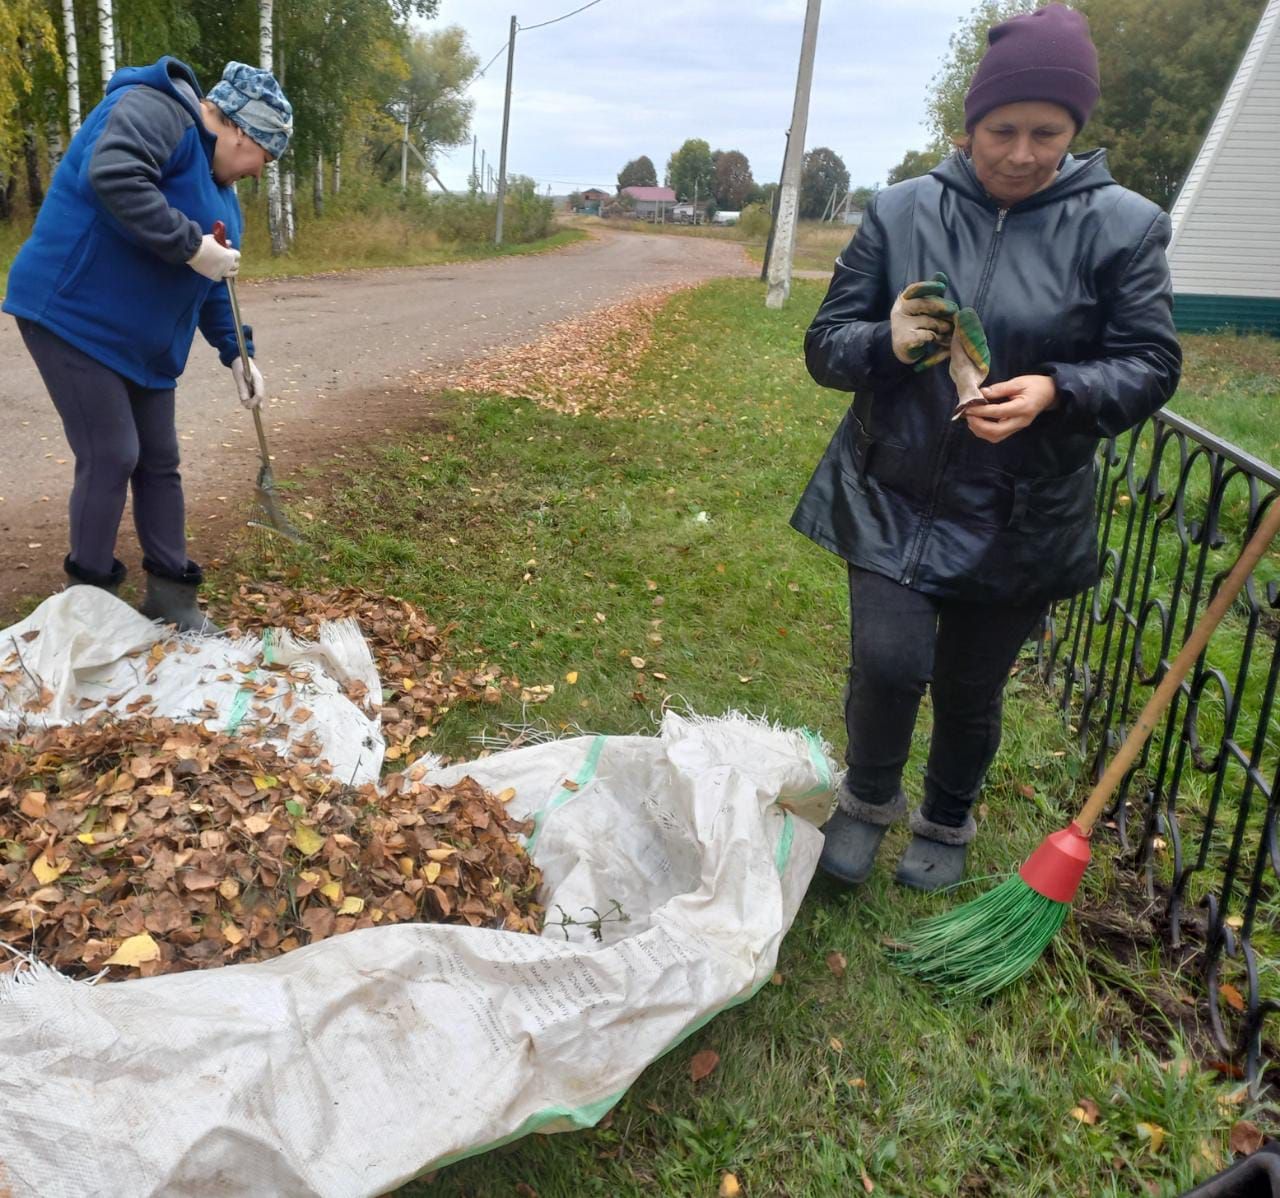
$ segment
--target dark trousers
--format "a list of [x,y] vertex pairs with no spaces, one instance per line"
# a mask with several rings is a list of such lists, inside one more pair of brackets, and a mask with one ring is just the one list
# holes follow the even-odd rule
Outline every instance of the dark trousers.
[[974,803],[1000,741],[1003,691],[1019,649],[1043,617],[1046,605],[1000,606],[945,601],[910,589],[887,578],[849,566],[852,658],[844,708],[848,738],[846,783],[851,793],[865,803],[890,803],[898,793],[921,700],[928,685],[932,694],[933,728],[927,764],[922,812],[926,819],[945,826],[961,827]]
[[76,464],[70,502],[70,561],[85,574],[106,576],[112,572],[117,535],[128,490],[132,488],[134,521],[147,569],[164,576],[183,577],[188,565],[173,389],[148,389],[126,379],[41,326],[20,317],[19,330],[60,416]]

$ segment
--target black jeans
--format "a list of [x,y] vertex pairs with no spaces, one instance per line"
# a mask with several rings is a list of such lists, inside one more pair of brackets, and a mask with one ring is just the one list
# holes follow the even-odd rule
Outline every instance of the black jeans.
[[923,816],[938,824],[957,828],[965,822],[1000,742],[1003,690],[1020,647],[1042,619],[1047,605],[999,606],[945,601],[910,589],[887,578],[850,566],[851,663],[845,700],[847,787],[856,799],[876,805],[893,801],[899,790],[921,698],[929,685],[934,719],[924,790]]
[[132,487],[134,520],[147,569],[171,577],[183,576],[188,564],[173,389],[148,389],[128,380],[38,324],[19,318],[19,330],[61,418],[68,443],[75,455],[75,472],[69,507],[70,561],[88,574],[104,576],[111,574],[118,531],[128,490]]

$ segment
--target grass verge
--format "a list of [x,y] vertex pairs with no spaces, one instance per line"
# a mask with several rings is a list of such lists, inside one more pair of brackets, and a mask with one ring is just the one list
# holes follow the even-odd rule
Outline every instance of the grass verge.
[[[631,369],[625,396],[593,403],[599,381],[585,380],[579,414],[552,410],[527,397],[443,396],[428,429],[294,480],[313,500],[308,545],[299,550],[259,544],[240,564],[311,586],[353,582],[416,600],[440,624],[455,623],[457,652],[497,663],[529,685],[555,686],[545,704],[451,711],[423,747],[464,758],[503,723],[620,733],[651,731],[664,701],[712,714],[734,707],[817,728],[840,744],[839,697],[847,648],[844,573],[839,563],[786,528],[792,505],[839,417],[844,399],[809,383],[797,347],[823,287],[799,281],[784,312],[767,312],[756,283],[732,280],[677,295],[659,315],[652,346]],[[773,986],[710,1025],[645,1071],[608,1118],[592,1132],[523,1140],[404,1188],[405,1196],[536,1194],[541,1198],[714,1194],[729,1170],[753,1198],[876,1192],[894,1196],[1174,1195],[1223,1166],[1233,1120],[1257,1114],[1195,1061],[1197,987],[1136,933],[1135,913],[1107,897],[1136,895],[1102,844],[1074,919],[1030,977],[987,1004],[944,1003],[888,967],[881,941],[957,899],[906,894],[887,879],[906,835],[894,829],[872,881],[852,895],[816,881],[783,947]],[[1079,762],[1055,713],[1025,664],[1009,686],[1005,744],[988,781],[968,889],[1019,864],[1046,831],[1060,827],[1083,795]],[[920,725],[906,785],[917,798],[929,718]],[[706,1081],[691,1081],[689,1058],[714,1048],[722,1063]]]

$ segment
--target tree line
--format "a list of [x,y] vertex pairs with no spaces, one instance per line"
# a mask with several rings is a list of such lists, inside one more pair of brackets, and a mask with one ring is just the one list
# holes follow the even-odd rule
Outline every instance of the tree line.
[[267,172],[273,250],[286,249],[296,229],[299,187],[309,189],[315,213],[351,179],[392,184],[434,175],[436,152],[469,140],[472,103],[465,93],[480,65],[459,27],[414,33],[410,20],[434,18],[440,0],[308,0],[307,4],[243,0],[0,0],[0,221],[34,213],[42,201],[45,184],[84,115],[98,102],[116,65],[140,65],[170,53],[191,65],[206,91],[218,80],[227,61],[236,60],[272,68],[294,107],[295,135],[288,154]]
[[[1078,143],[1082,148],[1105,147],[1116,180],[1167,208],[1172,205],[1260,18],[1266,0],[1066,0],[1088,18],[1099,57],[1101,99]],[[986,31],[994,23],[1038,7],[1040,0],[982,0],[952,36],[944,63],[929,84],[927,103],[928,145],[909,151],[887,176],[890,184],[928,172],[952,150],[954,136],[963,133],[963,103],[970,79],[986,48]]]
[[[669,156],[662,183],[674,191],[678,201],[722,211],[739,211],[753,204],[771,206],[778,184],[773,182],[759,184],[755,179],[747,156],[738,150],[712,150],[707,140],[690,138]],[[850,176],[842,158],[828,147],[818,147],[805,152],[801,182],[800,215],[803,219],[818,219],[833,209],[832,197],[842,201],[850,191]],[[621,198],[628,187],[658,186],[658,176],[653,160],[645,154],[628,161],[617,175],[617,195]],[[870,189],[854,190],[854,205]],[[580,199],[581,193],[570,195],[571,205]]]

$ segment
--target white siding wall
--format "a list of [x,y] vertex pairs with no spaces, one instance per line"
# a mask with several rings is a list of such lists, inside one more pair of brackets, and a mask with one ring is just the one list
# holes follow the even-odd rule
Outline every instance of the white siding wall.
[[1267,297],[1280,297],[1280,0],[1269,0],[1256,32],[1172,211],[1174,231],[1169,255],[1175,293]]

